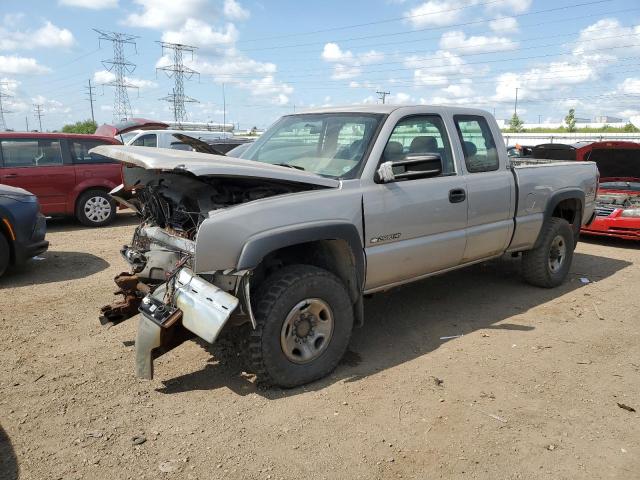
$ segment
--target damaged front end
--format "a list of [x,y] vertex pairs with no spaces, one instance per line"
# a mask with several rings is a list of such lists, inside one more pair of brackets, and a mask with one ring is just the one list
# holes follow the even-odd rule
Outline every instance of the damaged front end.
[[[228,269],[199,271],[196,244],[201,226],[220,210],[251,201],[314,188],[313,186],[273,179],[242,177],[229,178],[210,175],[198,176],[178,166],[170,170],[144,167],[133,164],[123,168],[124,184],[111,193],[115,200],[137,212],[141,220],[134,233],[131,243],[122,247],[121,254],[131,267],[131,271],[119,274],[115,279],[120,300],[101,308],[100,321],[105,325],[114,325],[141,313],[136,341],[136,375],[147,380],[153,377],[153,360],[195,335],[210,343],[214,342],[226,325],[238,325],[249,322],[255,327],[250,298],[250,285],[251,271]],[[199,254],[202,266],[210,250]]]

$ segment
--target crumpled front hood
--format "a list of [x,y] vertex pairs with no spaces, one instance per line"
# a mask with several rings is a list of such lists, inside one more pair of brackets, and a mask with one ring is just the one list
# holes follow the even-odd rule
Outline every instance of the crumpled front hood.
[[258,178],[336,188],[340,186],[340,181],[299,170],[265,163],[222,156],[193,152],[147,147],[103,145],[94,148],[89,152],[116,160],[128,165],[132,165],[149,170],[170,171],[185,171],[197,176],[212,176],[238,178]]

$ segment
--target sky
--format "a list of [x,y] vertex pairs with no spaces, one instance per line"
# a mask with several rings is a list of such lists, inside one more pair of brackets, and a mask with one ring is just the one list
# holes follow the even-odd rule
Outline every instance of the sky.
[[94,116],[99,124],[113,122],[114,89],[107,85],[115,76],[101,62],[113,57],[112,43],[99,40],[95,29],[135,35],[135,45],[125,44],[125,57],[136,69],[126,75],[128,83],[137,87],[128,90],[133,115],[160,120],[171,120],[170,103],[160,100],[173,90],[173,79],[157,68],[172,64],[159,41],[197,46],[193,58],[187,51],[184,56],[187,67],[200,73],[185,80],[185,94],[199,102],[186,104],[188,121],[223,121],[223,115],[242,129],[267,126],[284,114],[320,106],[381,102],[377,92],[388,92],[386,103],[463,105],[487,109],[502,120],[513,115],[517,88],[519,117],[528,122],[559,121],[574,107],[577,117],[616,116],[625,120],[640,114],[640,2],[633,0],[327,0],[311,2],[263,0],[0,0],[0,79],[5,122],[11,129],[38,128],[33,104],[42,104],[44,130],[60,129],[62,125],[92,117],[86,88],[90,79],[95,88]]

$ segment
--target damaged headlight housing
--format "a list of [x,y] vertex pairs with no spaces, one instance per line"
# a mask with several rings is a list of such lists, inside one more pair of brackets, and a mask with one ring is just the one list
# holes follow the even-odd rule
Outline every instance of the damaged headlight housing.
[[621,213],[621,217],[640,217],[640,208],[633,208],[629,209],[624,209]]

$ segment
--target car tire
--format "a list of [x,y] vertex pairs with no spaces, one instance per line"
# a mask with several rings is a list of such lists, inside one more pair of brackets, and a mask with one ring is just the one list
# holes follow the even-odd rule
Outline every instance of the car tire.
[[540,245],[529,251],[524,252],[522,256],[522,271],[524,279],[532,285],[545,288],[553,288],[563,283],[571,266],[575,245],[574,235],[570,224],[564,219],[554,217],[542,228]]
[[100,190],[88,190],[80,195],[77,202],[76,211],[76,217],[83,225],[91,227],[100,227],[108,225],[114,220],[116,213],[116,203],[107,192]]
[[266,279],[258,288],[254,296],[254,310],[257,326],[251,333],[248,345],[250,366],[256,375],[258,383],[265,386],[296,387],[324,377],[335,369],[348,347],[354,320],[352,303],[344,285],[333,273],[311,265],[292,265],[283,268]]
[[8,241],[4,234],[0,232],[0,278],[4,274],[9,266],[10,262],[10,246]]

